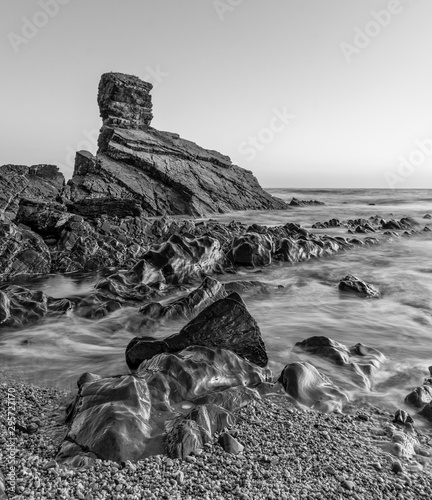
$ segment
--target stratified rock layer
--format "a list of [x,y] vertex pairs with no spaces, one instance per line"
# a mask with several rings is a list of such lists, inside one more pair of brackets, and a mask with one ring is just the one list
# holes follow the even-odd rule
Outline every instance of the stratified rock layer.
[[60,195],[63,189],[65,182],[63,174],[59,172],[58,167],[53,165],[34,165],[30,167],[18,165],[3,165],[0,169],[0,213],[8,215],[11,220],[18,210],[20,200],[23,199],[53,201]]
[[103,74],[99,86],[98,102],[103,123],[99,139],[99,149],[97,157],[93,158],[87,153],[81,152],[77,155],[74,174],[67,191],[72,201],[76,203],[88,198],[118,198],[135,200],[141,207],[146,215],[185,214],[197,216],[205,214],[250,209],[286,209],[287,205],[264,191],[250,171],[234,166],[228,157],[215,151],[207,150],[173,133],[157,131],[149,126],[152,118],[150,90],[152,86],[132,76],[115,73]]

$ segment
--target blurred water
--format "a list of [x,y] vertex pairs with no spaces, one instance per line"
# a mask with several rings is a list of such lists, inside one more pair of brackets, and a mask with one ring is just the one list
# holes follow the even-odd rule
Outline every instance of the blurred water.
[[[395,239],[374,247],[360,248],[329,257],[296,264],[278,263],[261,270],[242,269],[237,276],[223,276],[220,280],[253,279],[285,287],[268,295],[246,294],[244,300],[260,327],[269,353],[270,367],[276,375],[293,358],[291,350],[295,343],[313,335],[324,335],[350,346],[361,342],[380,350],[388,357],[375,379],[375,389],[371,394],[355,388],[338,368],[316,358],[310,358],[319,368],[347,390],[354,399],[368,398],[388,407],[401,407],[406,394],[419,384],[428,373],[427,367],[432,363],[432,237],[426,234],[420,237]],[[72,314],[52,322],[48,322],[20,330],[3,330],[0,334],[0,358],[3,368],[19,372],[32,381],[65,386],[72,386],[81,373],[89,371],[103,375],[127,373],[124,355],[126,345],[136,332],[133,327],[137,312],[131,307],[114,312],[109,318],[96,321],[79,318]],[[217,216],[222,221],[228,222],[233,219],[270,225],[297,222],[308,228],[315,222],[328,220],[334,217],[341,219],[367,217],[377,214],[386,219],[412,216],[423,226],[430,221],[423,219],[424,213],[432,213],[432,190],[296,190],[271,190],[272,194],[288,200],[293,196],[303,199],[317,199],[325,202],[326,206],[308,206],[280,212],[239,212]],[[40,289],[55,297],[88,292],[98,277],[72,275],[20,281],[23,285]],[[347,273],[355,274],[378,287],[384,296],[378,300],[367,300],[340,294],[337,286],[340,279]],[[155,335],[161,338],[179,331],[187,321],[173,321],[159,327]],[[326,234],[347,236],[346,228],[325,229]]]

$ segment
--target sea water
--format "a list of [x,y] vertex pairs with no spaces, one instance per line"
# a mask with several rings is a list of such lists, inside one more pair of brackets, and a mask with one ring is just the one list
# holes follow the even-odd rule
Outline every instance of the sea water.
[[[390,408],[403,407],[403,398],[428,375],[428,368],[432,363],[432,232],[409,238],[392,238],[379,245],[357,248],[326,257],[295,264],[278,262],[261,269],[239,269],[237,275],[217,275],[221,281],[257,279],[270,285],[270,293],[264,294],[251,290],[242,297],[249,310],[258,323],[269,355],[269,365],[276,376],[288,362],[299,359],[310,360],[323,372],[346,390],[353,401],[369,401]],[[83,319],[72,314],[18,330],[0,330],[0,359],[2,368],[32,382],[72,387],[84,371],[106,375],[128,373],[124,355],[126,344],[136,335],[149,333],[136,331],[137,310],[129,307],[115,312],[107,318],[96,320]],[[270,193],[287,201],[294,197],[305,200],[316,199],[326,204],[297,207],[284,211],[247,211],[215,216],[223,223],[234,219],[247,223],[278,225],[295,222],[312,231],[311,225],[334,218],[344,220],[377,215],[387,220],[411,216],[423,227],[432,221],[423,218],[426,213],[432,213],[432,190],[306,190],[270,189]],[[323,335],[349,346],[360,342],[382,351],[387,358],[375,375],[372,392],[353,386],[339,367],[317,357],[301,357],[291,352],[295,343],[315,335]],[[38,278],[21,278],[16,282],[29,288],[40,289],[55,298],[89,292],[97,281],[98,275],[66,275]],[[353,274],[376,286],[382,293],[382,299],[370,300],[339,293],[338,281],[347,274]],[[176,333],[186,324],[188,320],[173,320],[159,326],[152,334],[160,338]],[[315,232],[348,237],[347,228],[342,226]]]

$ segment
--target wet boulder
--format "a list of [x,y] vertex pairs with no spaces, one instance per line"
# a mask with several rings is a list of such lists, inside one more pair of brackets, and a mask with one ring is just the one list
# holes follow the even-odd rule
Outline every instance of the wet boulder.
[[378,290],[371,285],[367,283],[361,279],[353,275],[347,275],[343,278],[342,278],[339,284],[339,290],[346,292],[354,293],[367,298],[379,298],[380,294]]
[[206,236],[196,238],[190,235],[172,235],[165,243],[153,245],[135,265],[127,271],[120,271],[104,279],[97,283],[96,289],[118,296],[126,300],[142,301],[148,300],[157,294],[158,290],[163,288],[167,285],[178,285],[218,269],[221,264],[223,257],[219,243],[216,239]]
[[[262,367],[266,366],[268,359],[265,347],[259,327],[248,311],[241,297],[236,292],[211,304],[186,325],[179,333],[162,340],[168,345],[168,352],[175,353],[181,351],[191,345],[228,349],[245,359]],[[133,338],[126,350],[126,361],[130,369],[135,369],[140,364],[141,356],[141,348],[143,353],[147,352],[147,340],[141,345],[141,338]]]
[[312,228],[317,229],[322,229],[326,228],[339,227],[341,226],[341,221],[340,223],[339,219],[333,218],[328,221],[322,222],[318,222],[312,225]]
[[222,431],[222,430],[235,424],[236,420],[233,414],[222,407],[212,404],[196,405],[188,414],[168,422],[166,426],[166,434],[164,439],[164,443],[167,454],[171,457],[184,459],[189,455],[201,450],[204,444],[211,442],[214,434]]
[[418,387],[408,394],[405,399],[405,403],[411,406],[422,408],[426,405],[432,402],[432,385],[424,385]]
[[321,240],[308,238],[302,236],[296,239],[288,237],[281,240],[275,253],[275,259],[293,263],[307,260],[313,257],[321,257],[324,253],[324,245]]
[[[272,380],[271,370],[261,368],[226,350],[193,346],[175,354],[160,354],[144,362],[136,374],[102,378],[93,375],[80,378],[78,393],[74,402],[69,409],[68,432],[57,456],[57,462],[80,466],[97,458],[119,462],[128,460],[135,461],[149,456],[167,452],[173,456],[185,456],[197,449],[216,432],[233,422],[230,412],[239,408],[244,399],[231,397],[237,387],[242,395],[246,388],[255,388]],[[222,406],[224,399],[219,397],[219,405],[211,401],[212,394],[227,391],[227,409]]]
[[348,347],[332,339],[322,336],[314,336],[295,344],[293,352],[304,352],[328,360],[332,363],[349,370],[354,381],[367,388],[371,388],[373,374],[379,368],[385,357],[381,352],[374,348],[359,343],[351,347]]
[[32,290],[20,286],[4,284],[0,286],[0,326],[9,327],[20,327],[36,323],[45,317],[64,314],[69,310],[73,309],[74,303],[67,299],[56,299],[48,296],[40,290]]
[[424,406],[418,413],[418,415],[419,415],[426,419],[431,423],[432,423],[432,402],[430,402]]
[[274,246],[272,238],[268,235],[250,232],[238,237],[234,238],[230,254],[230,259],[235,265],[254,266],[263,266],[271,264],[272,260],[272,253],[274,250]]
[[340,411],[345,403],[348,402],[348,397],[324,375],[317,370],[313,365],[305,362],[295,362],[285,366],[278,380],[287,394],[296,402],[302,405],[315,410],[325,412]]

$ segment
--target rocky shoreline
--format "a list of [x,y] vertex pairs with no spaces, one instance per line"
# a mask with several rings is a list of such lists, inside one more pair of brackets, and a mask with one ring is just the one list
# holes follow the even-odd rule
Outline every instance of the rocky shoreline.
[[[377,407],[346,408],[346,414],[325,414],[320,412],[299,410],[285,396],[275,395],[265,399],[254,401],[236,413],[236,423],[227,431],[243,448],[239,454],[227,453],[219,443],[219,434],[199,452],[183,460],[157,455],[135,462],[126,461],[121,464],[99,459],[93,464],[76,468],[58,464],[55,459],[65,431],[64,413],[72,395],[62,389],[42,388],[10,379],[3,373],[0,381],[1,403],[0,441],[2,445],[3,472],[8,479],[14,473],[16,490],[8,495],[10,500],[22,498],[45,499],[156,499],[233,499],[237,498],[270,499],[324,498],[335,499],[350,497],[357,499],[429,498],[432,493],[432,475],[428,453],[430,438],[417,430],[412,433],[421,444],[420,454],[408,455],[408,448],[398,457],[390,452],[399,434],[405,432],[405,425],[392,423],[393,416]],[[8,392],[14,394],[17,430],[12,440],[6,429]],[[6,443],[13,444],[14,448],[6,448]]]
[[[89,321],[108,319],[119,309],[132,308],[135,317],[126,326],[136,336],[123,346],[129,372],[102,377],[96,373],[77,374],[77,390],[71,391],[36,386],[1,374],[1,435],[4,482],[0,474],[0,499],[5,497],[3,482],[17,498],[95,499],[186,498],[417,498],[430,496],[430,435],[415,428],[413,418],[401,408],[393,415],[375,407],[353,408],[346,390],[315,368],[314,360],[325,360],[357,391],[373,391],[375,376],[385,359],[384,353],[355,340],[348,346],[322,335],[314,335],[296,343],[293,350],[301,359],[287,364],[279,374],[269,371],[267,350],[258,324],[241,297],[250,289],[267,290],[269,285],[258,280],[217,279],[238,274],[239,269],[293,264],[379,244],[397,242],[399,237],[428,238],[430,229],[411,217],[386,220],[376,214],[367,219],[332,220],[314,224],[310,230],[291,222],[278,226],[250,225],[234,220],[227,224],[201,216],[236,210],[291,210],[323,204],[319,201],[293,199],[289,205],[263,191],[251,173],[232,164],[229,158],[168,133],[151,129],[152,109],[149,84],[127,75],[111,73],[102,76],[97,97],[103,121],[97,157],[78,151],[74,175],[67,185],[55,166],[7,166],[0,168],[0,327],[5,332],[77,316]],[[101,270],[104,275],[89,293],[56,297],[14,283],[15,277]],[[360,300],[381,299],[380,286],[348,273],[336,282],[341,295],[352,294]],[[428,378],[406,398],[406,402],[428,426],[432,420],[432,378]],[[181,329],[162,339],[157,335],[160,324],[180,318],[188,322]],[[322,232],[328,228],[340,228],[338,237]]]

